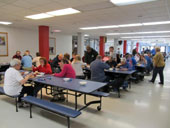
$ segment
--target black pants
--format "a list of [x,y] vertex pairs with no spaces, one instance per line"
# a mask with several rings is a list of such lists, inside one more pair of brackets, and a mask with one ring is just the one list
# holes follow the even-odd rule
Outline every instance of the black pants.
[[41,85],[43,84],[35,83],[33,95],[36,97],[37,97],[38,92],[45,86]]
[[156,78],[158,73],[159,73],[160,79],[160,81],[163,85],[164,83],[164,77],[163,73],[164,67],[154,67],[153,71],[152,80],[150,81],[154,82]]
[[18,98],[18,102],[21,102],[21,98],[24,97],[25,93],[26,94],[30,96],[33,96],[34,94],[33,95],[34,89],[32,86],[23,86],[23,87],[20,94]]

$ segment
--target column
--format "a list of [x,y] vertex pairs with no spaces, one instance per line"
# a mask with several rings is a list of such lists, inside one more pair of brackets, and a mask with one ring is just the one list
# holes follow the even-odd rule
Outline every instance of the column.
[[136,51],[139,52],[139,43],[137,41],[136,46]]
[[125,55],[127,50],[127,40],[124,40],[123,49],[123,55]]
[[114,53],[117,53],[117,49],[119,44],[118,43],[118,39],[116,37],[114,40]]
[[82,57],[84,56],[84,35],[82,33],[78,33],[78,39],[77,46],[77,50],[78,54]]
[[49,27],[47,26],[39,26],[39,52],[41,56],[47,58],[45,59],[49,60]]
[[132,54],[133,50],[134,41],[131,41],[131,49],[130,51]]
[[104,36],[100,36],[99,47],[99,53],[103,58],[105,55],[105,37]]

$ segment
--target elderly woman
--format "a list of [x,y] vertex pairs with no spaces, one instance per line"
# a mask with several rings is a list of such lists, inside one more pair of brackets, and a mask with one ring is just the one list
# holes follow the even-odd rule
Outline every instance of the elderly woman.
[[34,90],[32,86],[24,86],[24,85],[28,80],[29,78],[33,77],[33,73],[31,73],[25,76],[25,78],[23,77],[19,71],[21,67],[21,61],[17,59],[13,59],[12,61],[11,59],[10,65],[11,67],[5,72],[4,87],[4,91],[7,95],[12,96],[14,96],[19,95],[19,99],[18,100],[20,104],[20,106],[23,106],[22,102],[21,104],[21,99],[24,95],[25,94],[32,96],[33,96],[33,90]]
[[150,82],[154,83],[157,75],[159,72],[160,80],[159,84],[163,85],[164,84],[164,80],[163,71],[165,65],[164,58],[161,52],[160,53],[160,49],[158,46],[156,49],[156,54],[153,58],[153,66],[154,66],[152,78],[149,82]]

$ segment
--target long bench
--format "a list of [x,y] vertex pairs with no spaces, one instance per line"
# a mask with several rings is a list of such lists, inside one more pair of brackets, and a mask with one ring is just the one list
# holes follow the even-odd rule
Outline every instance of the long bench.
[[16,111],[17,113],[18,111],[18,103],[17,105],[18,101],[17,103],[18,95],[14,96],[10,96],[5,94],[3,87],[0,87],[0,94],[2,95],[6,95],[7,96],[15,99]]
[[34,105],[48,111],[52,112],[56,114],[58,114],[67,118],[68,126],[68,128],[70,128],[70,118],[74,118],[78,117],[81,113],[80,111],[77,111],[70,108],[68,108],[64,106],[60,105],[44,100],[36,98],[31,96],[26,96],[28,97],[24,97],[21,99],[25,102],[30,104],[30,118],[32,118],[32,106]]

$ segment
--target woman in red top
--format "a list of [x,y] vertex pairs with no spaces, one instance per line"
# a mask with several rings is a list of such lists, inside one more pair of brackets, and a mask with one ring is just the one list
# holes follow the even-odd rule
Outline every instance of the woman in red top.
[[34,71],[42,72],[46,74],[52,74],[52,72],[50,64],[48,64],[46,58],[42,57],[40,59],[40,66],[36,67],[33,67],[33,71],[36,72]]
[[[33,67],[33,71],[36,72],[34,71],[42,72],[46,74],[52,74],[52,72],[50,64],[48,64],[46,58],[42,57],[40,59],[40,66],[36,67]],[[44,87],[44,86],[38,83],[35,83],[34,91],[34,95],[37,96],[37,94],[39,91],[40,90]]]
[[59,65],[60,65],[60,67],[62,71],[59,73],[55,73],[54,76],[59,77],[73,78],[76,78],[76,74],[74,70],[71,65],[71,63],[70,65],[67,59],[62,59]]

